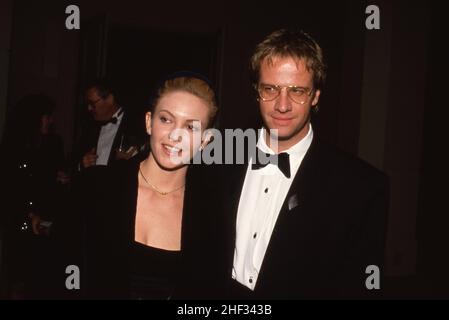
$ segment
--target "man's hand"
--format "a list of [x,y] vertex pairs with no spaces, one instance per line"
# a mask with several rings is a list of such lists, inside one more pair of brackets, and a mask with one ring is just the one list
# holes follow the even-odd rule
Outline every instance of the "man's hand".
[[39,215],[32,212],[28,214],[28,217],[31,221],[32,230],[34,235],[40,236],[44,235],[45,236],[49,236],[51,222],[43,221]]
[[69,183],[70,181],[70,176],[65,172],[61,170],[58,170],[57,175],[57,181],[62,184],[64,185]]
[[133,146],[126,151],[124,151],[116,150],[116,159],[119,160],[128,160],[137,154],[137,147]]
[[96,148],[93,148],[83,156],[81,163],[83,168],[87,168],[95,165],[96,164],[96,160],[98,157],[96,153]]
[[32,229],[32,230],[35,235],[40,235],[41,233],[40,226],[41,220],[40,216],[34,213],[29,213],[28,216],[31,221]]

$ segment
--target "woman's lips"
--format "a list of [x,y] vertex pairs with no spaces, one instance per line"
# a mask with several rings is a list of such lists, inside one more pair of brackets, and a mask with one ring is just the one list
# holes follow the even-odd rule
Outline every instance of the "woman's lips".
[[165,154],[169,156],[175,156],[177,157],[181,155],[182,149],[172,146],[166,144],[162,144],[162,148]]

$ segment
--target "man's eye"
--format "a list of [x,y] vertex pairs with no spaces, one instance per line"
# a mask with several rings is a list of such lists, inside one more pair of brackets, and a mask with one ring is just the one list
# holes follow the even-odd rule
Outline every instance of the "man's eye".
[[306,91],[302,88],[297,88],[293,87],[292,89],[291,87],[291,92],[297,95],[302,95],[306,93]]
[[271,86],[264,86],[263,89],[265,92],[270,93],[274,92],[276,91],[275,87]]

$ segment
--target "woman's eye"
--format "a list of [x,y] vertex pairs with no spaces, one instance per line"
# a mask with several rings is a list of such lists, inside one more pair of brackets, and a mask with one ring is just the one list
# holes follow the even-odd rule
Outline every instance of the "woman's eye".
[[188,130],[197,131],[198,129],[199,128],[194,125],[192,123],[191,125],[187,125]]
[[160,119],[162,123],[169,123],[170,121],[167,117],[163,116],[161,116]]

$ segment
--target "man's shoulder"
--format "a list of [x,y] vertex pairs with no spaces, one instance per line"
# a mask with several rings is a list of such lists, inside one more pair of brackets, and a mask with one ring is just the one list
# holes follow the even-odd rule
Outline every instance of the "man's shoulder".
[[380,185],[384,185],[388,184],[388,177],[385,173],[366,161],[356,156],[329,144],[321,142],[319,142],[317,147],[319,156],[332,170],[333,174],[342,178],[348,181],[359,181],[362,183],[366,183]]

